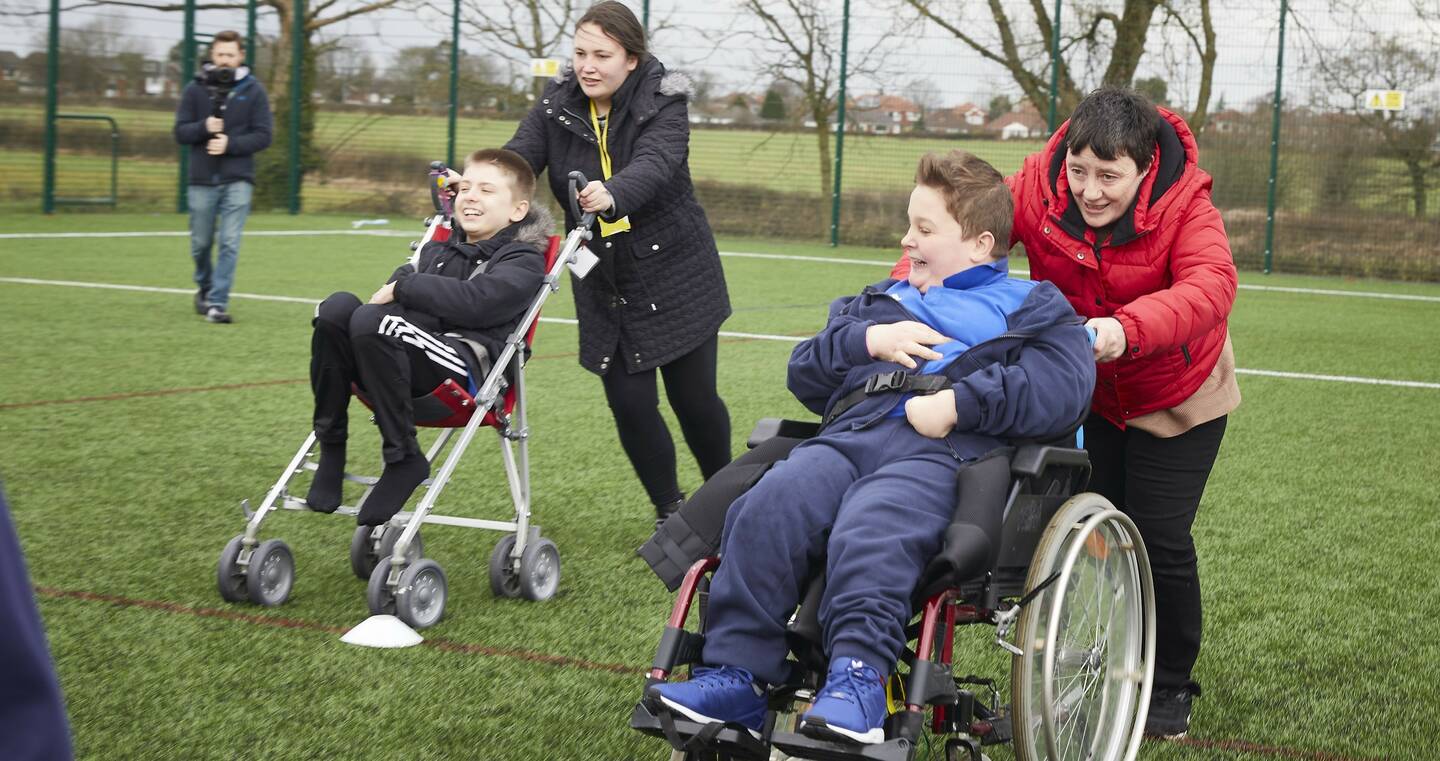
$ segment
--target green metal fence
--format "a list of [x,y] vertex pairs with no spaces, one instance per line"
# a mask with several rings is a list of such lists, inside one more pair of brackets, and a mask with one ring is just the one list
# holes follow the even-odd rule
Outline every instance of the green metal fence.
[[[1440,203],[1430,197],[1440,175],[1440,24],[1423,3],[1384,9],[1341,1],[1151,4],[1144,41],[1134,40],[1131,3],[1032,5],[1003,31],[979,5],[962,19],[955,4],[908,0],[883,5],[833,0],[708,4],[685,0],[634,4],[649,25],[656,57],[693,79],[690,167],[712,225],[724,235],[894,246],[904,229],[904,208],[916,159],[926,151],[964,147],[1011,173],[1086,91],[1108,79],[1132,84],[1191,119],[1239,264],[1250,269],[1440,280]],[[563,58],[580,2],[565,23],[550,22],[527,51],[493,31],[514,17],[494,3],[458,0],[422,15],[390,9],[326,26],[333,4],[264,0],[258,9],[178,13],[121,19],[107,7],[61,12],[43,60],[55,63],[54,87],[0,88],[0,206],[45,209],[45,183],[62,197],[90,176],[107,148],[92,128],[55,121],[58,110],[111,114],[124,132],[117,194],[120,210],[163,209],[183,193],[183,168],[169,131],[192,42],[224,28],[246,28],[248,61],[275,97],[277,142],[266,154],[256,204],[294,213],[340,213],[368,217],[419,212],[428,202],[422,179],[428,161],[507,141],[536,91],[530,58]],[[103,91],[73,69],[95,58],[82,34],[102,21],[178,55],[166,65],[163,88],[146,95],[117,85]],[[559,0],[514,0],[514,7],[561,8]],[[287,12],[286,26],[312,32],[282,40],[279,10]],[[1404,93],[1404,110],[1385,108],[1394,95]]]

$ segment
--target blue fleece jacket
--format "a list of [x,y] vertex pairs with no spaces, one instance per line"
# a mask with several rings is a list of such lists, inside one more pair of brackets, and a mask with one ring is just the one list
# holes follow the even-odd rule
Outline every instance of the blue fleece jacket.
[[[975,280],[972,288],[934,289],[922,299],[904,298],[904,287],[890,279],[864,289],[860,294],[833,301],[825,329],[793,350],[787,373],[787,388],[809,409],[824,416],[840,400],[875,375],[907,369],[897,363],[874,360],[866,349],[865,332],[871,325],[913,320],[924,322],[958,340],[969,339],[963,348],[946,346],[944,362],[928,363],[921,372],[943,374],[953,382],[957,421],[955,432],[961,446],[978,454],[1014,439],[1048,439],[1064,434],[1079,424],[1088,409],[1095,382],[1093,355],[1083,322],[1052,283],[1002,282],[996,270],[983,265],[955,276],[961,286]],[[846,411],[830,425],[856,429],[869,426],[891,412],[904,398],[898,391],[873,395]],[[1003,309],[1003,330],[993,333],[998,311]],[[979,322],[974,329],[965,326],[971,320]],[[886,292],[894,287],[901,298]]]
[[272,140],[272,114],[264,87],[250,74],[238,81],[228,93],[222,118],[228,142],[225,152],[217,156],[208,155],[206,145],[213,136],[205,129],[204,121],[212,112],[212,94],[198,78],[185,86],[178,106],[173,133],[177,143],[189,146],[189,185],[219,185],[242,180],[253,184],[255,180],[254,154],[268,147]]

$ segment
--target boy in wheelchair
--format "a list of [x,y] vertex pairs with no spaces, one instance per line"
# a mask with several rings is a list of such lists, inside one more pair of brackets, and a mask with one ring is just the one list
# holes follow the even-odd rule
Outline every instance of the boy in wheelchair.
[[[1006,257],[1013,213],[1011,195],[995,168],[967,152],[922,157],[909,203],[909,228],[901,243],[912,266],[908,281],[886,281],[832,303],[827,327],[795,349],[789,362],[787,386],[806,407],[824,416],[820,435],[799,445],[732,505],[726,516],[721,563],[712,581],[702,663],[687,681],[654,684],[648,697],[694,722],[740,724],[758,738],[766,712],[766,687],[786,681],[786,623],[800,601],[810,569],[823,558],[827,583],[819,614],[830,664],[823,687],[799,724],[801,733],[823,739],[862,743],[883,742],[887,678],[904,645],[912,591],[927,563],[939,550],[956,509],[953,484],[962,465],[1015,439],[1049,439],[1073,429],[1087,411],[1095,377],[1092,353],[1082,322],[1052,284],[1009,279]],[[988,560],[993,539],[978,524],[949,529],[978,567]]]
[[552,226],[548,211],[531,205],[536,179],[526,160],[506,149],[481,149],[466,158],[464,172],[454,186],[454,230],[447,241],[432,241],[419,251],[417,262],[402,265],[365,305],[352,293],[338,291],[319,304],[315,314],[310,375],[314,399],[314,430],[320,445],[320,460],[305,502],[313,510],[332,513],[341,504],[348,421],[347,410],[354,383],[371,401],[383,444],[384,471],[356,519],[360,525],[380,525],[392,518],[431,471],[416,438],[412,398],[427,395],[448,379],[469,388],[490,369],[490,358],[497,354],[528,308],[545,275],[544,252]]

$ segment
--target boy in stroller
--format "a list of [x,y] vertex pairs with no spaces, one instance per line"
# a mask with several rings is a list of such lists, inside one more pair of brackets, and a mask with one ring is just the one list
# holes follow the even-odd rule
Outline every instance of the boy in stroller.
[[548,211],[531,205],[536,179],[526,160],[504,149],[480,149],[467,157],[463,174],[453,185],[456,230],[448,240],[428,243],[363,305],[353,293],[336,292],[318,305],[314,321],[310,378],[315,401],[313,422],[321,457],[305,502],[313,511],[332,512],[341,504],[351,384],[363,391],[371,403],[383,443],[384,471],[356,519],[360,525],[380,525],[393,517],[430,473],[430,466],[416,439],[412,398],[428,394],[449,378],[467,388],[489,373],[491,362],[528,308],[545,275],[544,254],[552,224]]
[[[796,607],[812,568],[823,556],[827,583],[819,614],[831,667],[815,703],[801,718],[800,731],[814,737],[860,743],[881,743],[886,712],[885,680],[905,643],[904,625],[911,615],[911,592],[926,564],[938,551],[956,508],[952,484],[962,464],[1015,439],[1054,437],[1074,428],[1087,411],[1095,377],[1090,344],[1081,320],[1052,284],[1008,279],[1007,251],[1014,206],[1002,176],[986,162],[963,151],[921,158],[909,206],[910,227],[901,243],[912,266],[908,281],[886,281],[833,304],[826,328],[794,349],[788,369],[788,387],[805,406],[824,416],[820,435],[801,444],[729,508],[719,569],[714,575],[702,662],[689,681],[655,684],[650,695],[669,709],[694,721],[740,723],[758,736],[766,711],[765,686],[785,681],[785,623]],[[989,560],[993,538],[975,524],[968,536],[952,528],[950,542],[962,540],[977,569]]]

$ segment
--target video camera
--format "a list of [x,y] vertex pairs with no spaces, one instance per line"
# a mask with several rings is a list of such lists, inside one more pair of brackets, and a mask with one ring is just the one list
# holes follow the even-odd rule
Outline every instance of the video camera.
[[223,117],[229,95],[234,86],[249,73],[246,67],[235,68],[214,66],[207,63],[196,78],[206,89],[210,96],[211,102],[210,116]]

